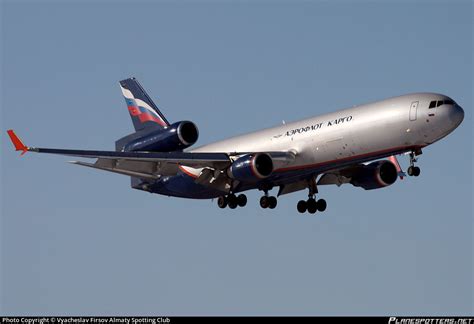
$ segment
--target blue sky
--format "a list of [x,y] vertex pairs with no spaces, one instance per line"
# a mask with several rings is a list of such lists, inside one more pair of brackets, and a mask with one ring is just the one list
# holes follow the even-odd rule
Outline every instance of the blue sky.
[[[472,103],[472,35],[472,1],[386,2],[150,2],[1,2],[1,215],[1,314],[101,314],[262,315],[473,314]],[[73,166],[64,157],[29,154],[21,158],[13,150],[4,131],[13,127],[31,146],[103,149],[113,149],[115,140],[133,130],[117,82],[131,75],[139,79],[170,121],[193,120],[200,128],[199,144],[273,125],[409,92],[430,91],[449,95],[465,109],[465,121],[453,134],[425,150],[419,161],[423,175],[401,181],[383,190],[367,191],[350,186],[320,188],[320,196],[328,201],[328,211],[314,216],[297,214],[295,205],[307,192],[301,192],[282,197],[273,211],[258,208],[259,192],[250,192],[246,209],[219,210],[214,202],[177,199],[131,190],[128,177]]]

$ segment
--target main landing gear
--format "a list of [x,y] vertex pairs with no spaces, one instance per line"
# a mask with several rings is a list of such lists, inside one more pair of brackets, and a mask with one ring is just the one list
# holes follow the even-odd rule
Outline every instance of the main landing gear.
[[265,209],[267,208],[274,209],[277,205],[277,198],[273,196],[268,196],[268,192],[266,192],[264,196],[261,197],[260,202],[260,206]]
[[[238,207],[242,207],[246,206],[247,202],[247,198],[245,194],[241,194],[237,196],[232,193],[225,196],[220,196],[217,201],[218,207],[223,208],[230,207],[228,208],[234,209]],[[277,198],[273,196],[268,196],[268,191],[265,191],[265,195],[261,197],[260,202],[260,206],[263,208],[267,208],[274,209],[277,205]]]
[[235,194],[231,193],[230,195],[224,196],[219,197],[217,201],[218,207],[223,208],[227,207],[227,206],[232,209],[234,209],[238,206],[240,207],[244,207],[247,203],[247,198],[245,194],[241,194],[237,196]]
[[323,199],[315,200],[317,199],[310,197],[312,198],[308,198],[308,200],[300,200],[297,204],[297,209],[300,213],[304,213],[307,211],[312,214],[316,213],[316,211],[318,211],[322,212],[326,210],[327,206],[327,202]]
[[419,176],[421,171],[420,168],[414,165],[417,160],[416,155],[417,155],[421,154],[421,150],[419,153],[414,151],[413,151],[409,154],[410,158],[410,165],[407,170],[407,174],[410,176],[415,176],[415,177]]
[[326,200],[322,199],[316,200],[316,193],[318,192],[317,189],[315,178],[314,178],[310,181],[309,188],[308,198],[305,202],[305,200],[300,200],[297,204],[297,208],[298,212],[303,213],[307,211],[312,214],[316,213],[316,211],[318,211],[322,212],[326,210],[327,206]]

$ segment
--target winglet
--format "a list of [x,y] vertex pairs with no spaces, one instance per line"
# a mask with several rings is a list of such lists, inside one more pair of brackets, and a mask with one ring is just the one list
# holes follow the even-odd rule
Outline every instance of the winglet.
[[7,130],[7,132],[12,142],[15,147],[16,151],[22,151],[21,155],[24,155],[29,149],[28,147],[24,145],[24,144],[20,139],[15,133],[13,130]]

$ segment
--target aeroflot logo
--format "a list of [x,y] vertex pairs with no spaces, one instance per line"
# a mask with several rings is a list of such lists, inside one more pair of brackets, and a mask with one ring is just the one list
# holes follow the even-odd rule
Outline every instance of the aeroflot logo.
[[[352,121],[353,117],[350,115],[351,116],[347,116],[325,122],[320,123],[306,126],[304,127],[288,130],[285,134],[285,136],[292,136],[296,134],[307,133],[305,132],[314,131],[320,129],[324,127],[328,127],[345,123]],[[279,134],[281,135],[273,136],[276,138],[281,136],[284,134]]]

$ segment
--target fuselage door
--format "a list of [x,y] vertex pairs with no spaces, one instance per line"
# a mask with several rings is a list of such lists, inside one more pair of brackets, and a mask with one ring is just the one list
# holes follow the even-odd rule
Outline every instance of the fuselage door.
[[417,118],[417,110],[419,102],[417,101],[415,101],[411,103],[409,115],[409,120],[411,121],[415,121]]

